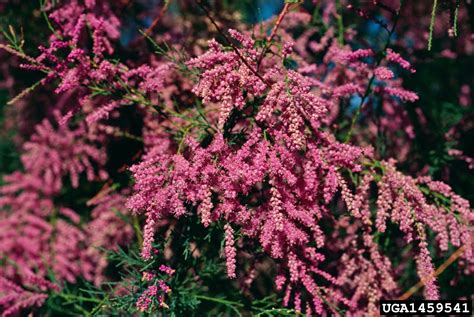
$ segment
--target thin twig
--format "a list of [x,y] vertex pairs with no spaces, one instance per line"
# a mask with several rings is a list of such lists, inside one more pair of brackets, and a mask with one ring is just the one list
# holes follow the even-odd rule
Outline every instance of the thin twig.
[[29,87],[25,89],[17,95],[12,99],[7,102],[7,105],[12,105],[29,94],[30,93],[43,82],[42,81],[41,79],[40,81],[38,81]]
[[271,33],[267,39],[268,42],[271,42],[276,34],[277,31],[285,16],[288,12],[291,5],[291,3],[287,3],[289,2],[285,3],[284,8],[283,8]]
[[454,37],[456,37],[458,36],[457,29],[458,20],[459,8],[459,0],[458,0],[456,4],[454,15],[453,21],[453,25]]
[[412,296],[415,293],[422,287],[424,286],[426,282],[438,276],[443,273],[446,269],[462,255],[465,250],[466,246],[464,245],[458,249],[441,265],[438,268],[434,273],[425,279],[420,280],[418,283],[413,286],[397,299],[400,300],[406,300]]
[[[369,15],[366,11],[359,8],[354,8],[354,6],[350,5],[348,5],[347,8],[354,11],[356,14],[363,18],[374,22],[379,25],[389,33],[390,33],[390,29],[389,31],[388,26],[385,22],[378,18],[372,15]],[[396,11],[395,14],[396,16]]]
[[398,14],[397,13],[395,10],[382,2],[378,0],[375,0],[374,3],[377,6],[385,10],[394,15]]
[[[371,92],[372,85],[375,79],[375,74],[373,74],[369,80],[367,87],[354,116],[353,116],[350,128],[344,142],[345,143],[349,142],[351,138],[355,124],[360,114],[365,101],[367,99]],[[395,30],[397,25],[404,5],[404,1],[401,1],[399,10],[398,10],[394,20],[394,24],[388,33],[388,37],[382,52],[384,52],[389,48],[390,44],[391,38]],[[379,66],[383,59],[383,55],[380,54],[375,66],[375,68]]]
[[39,66],[44,67],[45,70],[50,70],[45,66],[43,65],[33,58],[17,50],[16,50],[8,45],[2,44],[0,44],[0,49],[2,49],[13,55],[17,56],[31,63],[31,64]]
[[285,16],[288,12],[290,8],[291,4],[292,3],[286,2],[282,10],[279,15],[270,35],[266,38],[266,42],[263,49],[262,50],[257,62],[257,71],[265,54],[270,46],[272,41],[275,36],[277,31]]
[[432,47],[432,42],[434,26],[435,21],[436,17],[437,0],[434,0],[431,14],[431,17],[429,29],[428,47],[428,51],[430,51]]
[[164,3],[164,5],[160,10],[158,14],[155,18],[150,26],[146,29],[144,33],[148,36],[151,32],[153,30],[164,15],[168,8],[170,4],[171,0],[165,0]]
[[268,87],[269,85],[265,79],[254,69],[251,66],[241,54],[238,49],[232,42],[225,34],[212,17],[210,13],[207,9],[202,3],[201,0],[196,0],[196,2],[199,6],[205,13],[206,15],[217,30],[224,38],[226,41],[231,47],[240,59],[252,73],[256,76]]

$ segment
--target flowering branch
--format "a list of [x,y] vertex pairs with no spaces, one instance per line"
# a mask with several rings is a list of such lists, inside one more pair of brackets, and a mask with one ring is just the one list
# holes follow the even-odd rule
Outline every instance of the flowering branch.
[[271,33],[266,39],[266,41],[257,61],[257,72],[263,59],[268,49],[271,45],[274,37],[276,35],[277,31],[285,16],[288,12],[292,3],[287,1],[285,1],[284,7],[280,13],[274,26],[272,29]]
[[216,29],[223,37],[226,41],[231,47],[237,55],[239,58],[252,73],[256,76],[267,86],[269,86],[269,85],[265,79],[255,70],[241,54],[239,50],[232,42],[222,30],[216,22],[212,17],[212,16],[205,6],[203,5],[201,0],[196,0],[197,3],[204,12]]
[[[352,136],[353,130],[358,119],[359,119],[363,105],[366,100],[372,92],[372,85],[376,77],[375,72],[370,78],[365,91],[357,108],[356,112],[352,118],[350,127],[348,132],[345,138],[344,143],[349,142]],[[383,49],[378,55],[376,62],[375,67],[378,67],[384,58],[384,54],[390,46],[391,38],[395,30],[404,5],[405,1],[401,0],[400,2],[400,6],[395,16],[394,21],[392,28],[388,32],[387,39]]]
[[463,245],[463,246],[457,249],[444,263],[439,266],[433,274],[424,279],[421,280],[400,296],[397,300],[399,300],[403,301],[408,299],[414,294],[421,288],[425,285],[425,280],[430,280],[440,275],[453,263],[461,257],[464,252],[466,248],[466,245]]
[[[380,299],[398,298],[400,285],[417,274],[419,282],[400,297],[406,299],[422,288],[426,299],[440,299],[447,291],[436,277],[444,271],[468,275],[473,269],[472,226],[474,215],[469,203],[446,184],[425,175],[425,170],[414,172],[419,165],[407,158],[417,151],[417,136],[401,102],[418,100],[418,93],[404,89],[406,71],[416,72],[402,54],[411,54],[425,34],[410,27],[409,15],[417,2],[402,1],[398,10],[374,0],[374,15],[360,7],[352,11],[377,25],[369,32],[352,24],[344,25],[341,4],[358,2],[318,0],[292,10],[301,1],[286,0],[276,18],[260,22],[266,33],[255,39],[259,27],[234,21],[234,28],[225,29],[205,1],[184,2],[169,12],[170,0],[164,1],[149,27],[140,33],[154,45],[154,49],[141,39],[127,43],[128,29],[150,18],[145,5],[129,1],[88,0],[52,1],[41,0],[41,11],[52,32],[35,59],[23,53],[36,50],[15,35],[13,25],[5,36],[11,44],[0,48],[28,62],[20,67],[48,74],[40,82],[23,91],[12,102],[31,92],[35,102],[22,102],[13,117],[8,111],[0,119],[33,127],[35,132],[18,132],[19,168],[8,170],[0,186],[0,258],[5,258],[0,268],[0,310],[10,313],[56,315],[64,302],[73,314],[131,315],[147,314],[212,315],[231,311],[237,315],[372,315],[377,312]],[[0,90],[31,85],[30,79],[24,80],[5,63],[0,68]],[[456,41],[464,41],[466,9],[453,0],[451,22],[454,28],[460,18]],[[345,100],[361,96],[349,127],[345,126]],[[469,107],[471,92],[467,85],[459,89],[459,104]],[[369,145],[382,133],[387,136],[387,153]],[[377,122],[364,115],[373,97]],[[218,36],[205,47],[203,37],[212,37],[214,27]],[[381,50],[355,49],[368,42]],[[379,13],[391,17],[392,26],[377,17]],[[432,20],[415,18],[428,29]],[[439,268],[434,265],[445,255],[450,257]],[[110,263],[118,264],[113,276],[109,274]],[[81,279],[88,281],[86,290],[78,288]],[[337,139],[340,129],[344,132],[345,143]],[[150,36],[158,22],[162,31]],[[116,273],[124,274],[124,280],[115,282]],[[34,110],[34,120],[22,115]],[[320,20],[322,29],[310,22]],[[45,88],[32,91],[41,82]],[[37,111],[40,101],[46,111]],[[204,14],[192,12],[200,6]],[[465,286],[461,278],[453,282]]]

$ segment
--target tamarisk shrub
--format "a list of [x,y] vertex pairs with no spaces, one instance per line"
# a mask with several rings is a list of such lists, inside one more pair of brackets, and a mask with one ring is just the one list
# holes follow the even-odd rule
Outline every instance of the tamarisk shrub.
[[[461,21],[468,21],[468,9],[457,1],[443,1],[444,7],[422,14],[421,27],[415,18],[422,5],[429,8],[431,1],[374,1],[369,4],[343,0],[294,3],[286,0],[277,16],[249,26],[235,13],[240,4],[178,0],[160,3],[141,1],[70,0],[41,2],[40,14],[48,37],[37,48],[26,47],[13,25],[3,28],[0,48],[11,55],[0,79],[0,87],[28,87],[12,99],[4,120],[26,122],[34,133],[14,139],[19,152],[19,169],[5,173],[0,189],[0,305],[3,316],[15,316],[30,312],[48,315],[72,313],[79,315],[235,315],[245,314],[297,316],[341,315],[362,316],[377,314],[379,301],[413,295],[404,291],[421,280],[423,291],[414,295],[430,299],[470,296],[464,288],[474,269],[472,227],[474,216],[468,200],[455,193],[464,188],[450,175],[465,169],[447,164],[455,158],[471,165],[470,149],[462,148],[473,99],[464,77],[452,75],[448,84],[456,86],[449,124],[442,122],[440,131],[429,131],[444,112],[434,114],[421,105],[445,84],[445,74],[454,74],[453,62],[443,68],[443,78],[420,77],[424,67],[441,59],[472,58],[472,40]],[[18,101],[27,109],[38,107],[38,100],[47,100],[43,110],[34,119],[14,110]],[[437,269],[453,253],[457,260],[440,279]],[[12,71],[17,65],[38,80],[34,85]],[[429,152],[424,147],[425,141],[438,147]],[[19,3],[7,0],[6,8]],[[448,104],[445,99],[430,104]],[[428,41],[431,53],[424,52]],[[34,5],[22,4],[28,11]],[[6,129],[0,129],[0,142]]]
[[[429,228],[437,233],[440,250],[446,250],[449,239],[454,246],[459,246],[460,239],[467,242],[465,257],[472,257],[471,233],[468,225],[474,220],[468,202],[457,196],[452,196],[449,187],[443,183],[439,188],[428,178],[417,180],[396,171],[393,161],[378,163],[381,172],[372,167],[375,162],[371,149],[338,142],[332,134],[323,130],[331,99],[317,96],[311,92],[312,80],[282,66],[282,62],[272,61],[260,68],[261,78],[250,70],[256,54],[250,37],[231,30],[230,34],[241,43],[239,52],[225,51],[212,40],[208,52],[190,61],[188,65],[200,68],[203,74],[194,91],[208,103],[218,103],[220,112],[218,125],[223,128],[213,136],[212,143],[204,145],[190,136],[186,141],[188,146],[181,155],[149,152],[142,163],[131,168],[137,183],[133,186],[136,192],[127,205],[133,210],[146,212],[143,255],[146,259],[151,257],[155,223],[158,219],[171,216],[181,218],[188,213],[186,203],[195,206],[203,225],[208,226],[213,222],[225,222],[225,251],[229,278],[235,278],[235,255],[232,226],[239,227],[242,235],[257,240],[268,254],[277,261],[278,270],[277,287],[286,291],[284,303],[288,305],[291,298],[298,312],[304,304],[307,315],[346,306],[348,310],[356,310],[362,306],[361,297],[370,302],[369,311],[376,312],[375,302],[383,294],[378,283],[388,292],[396,289],[390,261],[382,255],[372,241],[374,233],[385,233],[387,221],[396,224],[404,234],[406,243],[415,243],[418,274],[425,283],[425,296],[429,299],[439,299],[439,294],[425,230]],[[329,204],[340,194],[351,218],[363,223],[365,246],[370,251],[372,263],[367,272],[357,278],[356,293],[351,300],[341,286],[349,282],[326,271],[324,248],[327,242],[320,224],[326,219],[335,219]],[[427,193],[439,193],[451,201],[450,209],[446,210],[429,201]],[[403,100],[417,100],[416,94],[396,88],[385,87],[384,91]],[[343,57],[353,63],[362,58],[374,54],[369,50],[358,50]],[[370,183],[375,183],[378,189],[376,196],[377,206],[374,216],[368,202],[371,195]],[[390,52],[387,59],[411,68],[395,52]],[[360,184],[347,180],[346,172],[359,174],[364,177]],[[237,142],[232,139],[238,130],[245,131],[244,140]],[[428,182],[429,192],[423,192],[423,182]],[[268,86],[268,93],[261,96],[262,86]],[[248,91],[247,100],[243,100],[242,90]],[[258,110],[253,121],[251,115],[253,108]],[[315,283],[315,276],[322,278],[323,282]],[[385,275],[379,282],[379,274]]]
[[[3,315],[8,316],[16,313],[29,306],[40,306],[48,296],[47,290],[59,291],[59,286],[64,282],[74,283],[80,276],[99,285],[103,279],[103,272],[108,263],[102,248],[114,249],[117,244],[127,244],[132,236],[131,228],[116,214],[127,213],[123,208],[124,196],[110,194],[90,202],[96,206],[92,212],[90,220],[86,227],[82,225],[80,216],[76,211],[56,202],[66,186],[63,182],[65,176],[69,176],[71,188],[78,188],[80,174],[85,174],[88,181],[104,179],[108,176],[103,168],[105,163],[105,152],[92,143],[82,125],[76,129],[71,129],[66,125],[54,127],[49,121],[45,120],[36,127],[36,132],[24,146],[24,152],[21,158],[24,170],[5,176],[6,184],[1,187],[0,205],[2,209],[0,225],[1,230],[0,237],[1,245],[0,252],[7,260],[2,266],[0,277],[2,281],[2,305],[5,309]],[[50,280],[51,273],[54,277]]]

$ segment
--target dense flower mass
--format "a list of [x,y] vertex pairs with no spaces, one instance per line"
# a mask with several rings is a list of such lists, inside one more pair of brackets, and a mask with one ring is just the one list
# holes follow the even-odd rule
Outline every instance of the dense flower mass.
[[[197,212],[204,226],[221,219],[239,225],[243,234],[258,240],[266,252],[279,261],[279,272],[287,272],[287,277],[277,279],[281,288],[286,283],[287,296],[291,298],[293,290],[306,290],[310,302],[307,312],[322,313],[325,301],[336,301],[337,305],[346,305],[356,309],[358,300],[348,301],[337,287],[347,281],[339,280],[319,267],[326,257],[317,250],[325,247],[325,234],[319,225],[324,219],[332,217],[329,205],[340,191],[349,214],[369,227],[375,222],[377,232],[385,233],[387,217],[403,231],[408,244],[418,239],[419,250],[416,257],[420,278],[426,279],[426,295],[430,300],[439,298],[433,275],[433,267],[424,231],[426,227],[445,235],[437,238],[443,251],[447,249],[447,230],[451,227],[451,243],[459,247],[460,235],[467,239],[466,256],[471,255],[470,229],[463,224],[472,222],[473,218],[466,201],[459,197],[452,199],[451,212],[447,213],[428,202],[417,181],[395,170],[393,163],[381,163],[382,173],[378,182],[377,212],[374,220],[367,202],[371,195],[369,184],[372,180],[365,178],[355,193],[349,188],[343,171],[359,173],[366,171],[378,175],[377,171],[369,167],[373,158],[370,150],[337,142],[333,137],[318,130],[324,125],[329,101],[311,94],[311,80],[295,72],[282,70],[273,64],[263,76],[274,81],[255,119],[265,125],[265,130],[258,126],[248,132],[247,140],[240,146],[227,144],[224,135],[218,132],[210,144],[203,148],[196,140],[188,139],[189,149],[182,154],[165,156],[151,151],[142,163],[132,168],[136,179],[135,194],[129,202],[129,207],[136,211],[146,210],[147,222],[145,229],[144,258],[151,258],[154,224],[157,219],[168,216],[181,217],[186,215],[186,201],[197,207]],[[229,277],[235,277],[235,253],[231,243],[232,226],[225,224],[227,269]],[[215,63],[207,63],[203,81],[209,81],[208,75],[212,73],[214,82],[229,86],[227,73],[213,73]],[[230,98],[234,92],[218,90],[219,98],[203,100],[217,102]],[[375,261],[385,262],[376,247],[368,242]],[[222,55],[211,41],[211,50],[205,58],[215,55],[216,60]],[[383,294],[373,294],[368,288],[364,294],[372,303]],[[318,286],[313,279],[317,275],[321,276],[330,286]],[[254,204],[242,203],[242,198],[257,195]],[[250,54],[245,51],[245,44],[252,41],[239,34],[245,56]],[[368,54],[357,52],[347,59],[352,61]],[[375,272],[359,282],[364,284],[377,277]],[[295,306],[302,305],[299,291],[294,296]],[[227,113],[224,118],[219,116],[219,125],[224,126],[228,117]],[[385,286],[389,292],[396,288],[390,275],[390,286]],[[451,199],[450,189],[446,188],[442,194]],[[463,221],[456,218],[453,212],[459,212]],[[311,130],[306,132],[305,122]],[[383,273],[389,276],[390,268]],[[217,90],[205,90],[212,94]],[[259,84],[257,78],[252,79]]]
[[[0,147],[7,138],[18,157],[0,169],[0,309],[3,317],[30,313],[50,315],[65,313],[62,307],[78,315],[248,315],[363,316],[377,314],[380,299],[451,299],[471,296],[468,280],[474,271],[472,194],[465,188],[473,183],[465,174],[472,168],[471,150],[465,144],[472,130],[472,93],[467,79],[453,68],[459,54],[472,63],[472,36],[465,35],[469,9],[458,1],[445,1],[417,21],[418,5],[404,1],[375,1],[369,5],[346,0],[297,3],[285,1],[273,8],[275,17],[253,19],[246,5],[195,1],[108,1],[96,0],[42,1],[40,9],[12,0],[0,9],[15,13],[16,7],[39,12],[47,37],[28,36],[23,40],[12,25],[2,28],[0,54],[9,54],[7,67],[1,70],[0,88],[10,94],[23,87],[0,118]],[[442,100],[438,92],[452,91],[440,85],[448,74],[454,95]],[[38,80],[33,84],[16,73],[18,68]],[[434,64],[443,74],[437,83],[429,65]],[[446,40],[440,29],[447,23]],[[438,278],[445,271],[453,279]],[[242,20],[237,10],[249,15]]]

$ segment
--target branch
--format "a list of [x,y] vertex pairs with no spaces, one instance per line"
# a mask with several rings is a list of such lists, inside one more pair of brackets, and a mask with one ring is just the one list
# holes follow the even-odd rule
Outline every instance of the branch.
[[415,293],[422,287],[423,287],[426,281],[430,280],[443,273],[447,268],[450,265],[454,262],[462,255],[465,250],[466,246],[464,245],[455,251],[443,264],[439,266],[437,270],[430,276],[427,279],[421,280],[416,284],[413,286],[397,299],[398,300],[406,300],[412,296]]
[[[369,80],[368,85],[363,96],[361,100],[354,116],[353,116],[350,128],[346,137],[344,143],[346,143],[350,141],[355,124],[361,112],[361,108],[363,107],[365,101],[371,93],[371,88],[373,83],[375,79],[375,74],[373,74]],[[390,44],[391,38],[395,30],[399,20],[400,15],[403,9],[404,1],[401,1],[400,7],[395,17],[393,25],[388,34],[388,37],[382,52],[385,52],[389,48]],[[383,55],[381,53],[376,63],[375,68],[379,66],[383,59]]]
[[171,2],[171,0],[165,0],[164,3],[164,5],[159,12],[157,16],[153,21],[151,25],[146,29],[144,33],[148,36],[151,32],[156,26],[163,16],[167,10]]
[[[288,12],[291,5],[291,3],[287,2],[285,2],[285,4],[282,10],[279,15],[277,20],[272,30],[270,35],[266,38],[266,42],[264,47],[258,59],[257,64],[257,71],[265,54],[270,46],[273,39],[276,34],[277,31],[285,16]],[[271,43],[268,46],[267,43]]]
[[240,53],[238,49],[232,42],[225,34],[212,17],[209,11],[205,7],[202,3],[201,0],[196,0],[196,2],[199,6],[205,13],[206,15],[217,30],[224,38],[234,51],[242,62],[246,65],[248,69],[264,83],[267,87],[270,86],[268,82],[254,69],[251,66],[246,60]]

